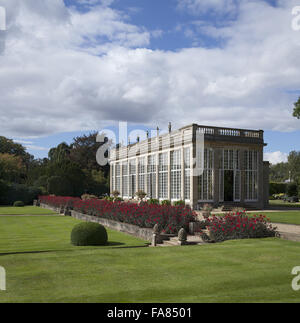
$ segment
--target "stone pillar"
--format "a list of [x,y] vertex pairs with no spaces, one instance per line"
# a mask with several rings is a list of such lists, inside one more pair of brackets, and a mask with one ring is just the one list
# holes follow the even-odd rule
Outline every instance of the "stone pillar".
[[139,175],[138,162],[138,158],[137,156],[135,160],[136,162],[136,192],[133,192],[135,198],[135,194],[139,189]]
[[266,208],[270,207],[269,206],[269,197],[270,193],[269,180],[269,171],[270,163],[268,162],[263,162],[263,199],[264,203],[263,207]]
[[120,197],[123,197],[123,166],[122,162],[119,163],[120,167]]
[[110,195],[112,192],[112,186],[113,188],[112,184],[113,186],[112,179],[112,167],[113,163],[111,161],[110,164]]
[[265,203],[264,202],[264,173],[263,154],[263,147],[258,153],[258,206],[259,208],[263,208]]
[[195,209],[196,208],[197,208],[199,196],[198,198],[198,176],[196,176],[197,172],[196,165],[197,167],[196,156],[196,146],[195,142],[193,142],[191,154],[191,175],[192,173],[191,182],[191,207]]
[[240,202],[242,206],[245,202],[245,194],[246,196],[245,187],[245,164],[244,155],[245,149],[240,149],[239,153],[240,161],[239,159],[240,163],[241,181],[241,191]]
[[156,198],[159,199],[159,151],[156,155],[156,159],[155,157],[156,163]]
[[145,175],[143,176],[145,176],[144,181],[145,179],[145,183],[144,186],[145,184],[144,191],[147,195],[148,193],[148,153],[144,158],[144,171]]
[[181,150],[181,200],[185,200],[184,192],[185,184],[184,180],[185,176],[185,172],[184,157],[184,147],[182,147]]

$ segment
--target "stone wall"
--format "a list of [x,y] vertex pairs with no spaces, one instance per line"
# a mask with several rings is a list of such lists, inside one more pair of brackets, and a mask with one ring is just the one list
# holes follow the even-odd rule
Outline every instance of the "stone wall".
[[76,218],[77,219],[89,222],[94,222],[99,223],[111,229],[129,234],[144,240],[148,241],[152,241],[153,231],[152,229],[145,228],[141,228],[137,226],[125,223],[123,223],[103,218],[99,217],[91,216],[80,213],[75,211],[71,211],[72,217]]
[[42,208],[49,209],[53,211],[58,213],[59,214],[63,213],[63,210],[61,208],[55,207],[42,203],[41,202],[39,206]]

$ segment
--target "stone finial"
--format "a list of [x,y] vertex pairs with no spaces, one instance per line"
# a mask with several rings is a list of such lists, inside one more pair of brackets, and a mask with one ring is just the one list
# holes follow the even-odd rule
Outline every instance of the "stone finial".
[[155,224],[153,228],[153,232],[156,234],[160,234],[161,230],[160,225],[159,224]]

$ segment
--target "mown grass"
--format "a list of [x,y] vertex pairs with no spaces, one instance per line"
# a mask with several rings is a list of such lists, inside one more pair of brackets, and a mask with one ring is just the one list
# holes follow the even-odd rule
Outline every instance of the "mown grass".
[[299,208],[300,210],[300,202],[296,203],[285,202],[281,200],[270,200],[269,203],[271,206],[277,207],[294,208]]
[[0,291],[0,302],[299,302],[300,294],[292,290],[291,285],[292,278],[291,271],[293,267],[300,265],[300,243],[275,239],[239,240],[201,246],[194,246],[155,248],[144,247],[145,241],[117,232],[108,230],[110,245],[102,247],[75,247],[70,245],[70,230],[79,221],[69,217],[11,217],[0,217],[0,265],[6,268],[7,276],[7,291]]
[[248,214],[251,215],[255,214],[257,215],[262,214],[269,218],[271,222],[275,223],[292,224],[300,225],[300,211],[290,211],[286,212],[282,211],[284,212],[272,212],[252,213],[252,212]]
[[31,206],[18,207],[6,206],[0,206],[0,215],[48,215],[55,214],[55,212],[51,210],[45,209],[39,207]]
[[[263,212],[251,211],[246,213],[249,216],[260,215],[264,215],[271,220],[269,221],[275,223],[291,224],[300,225],[300,211],[293,211],[267,212]],[[226,213],[219,213],[216,215],[223,215]]]

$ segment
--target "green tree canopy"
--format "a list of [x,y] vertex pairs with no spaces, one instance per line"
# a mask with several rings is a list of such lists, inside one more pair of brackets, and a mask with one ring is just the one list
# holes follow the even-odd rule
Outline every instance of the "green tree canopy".
[[296,103],[294,103],[295,108],[294,106],[294,109],[293,116],[299,119],[300,119],[300,96],[298,100]]
[[25,168],[21,157],[19,156],[13,155],[6,153],[0,153],[0,178],[9,182],[20,183],[25,176]]

